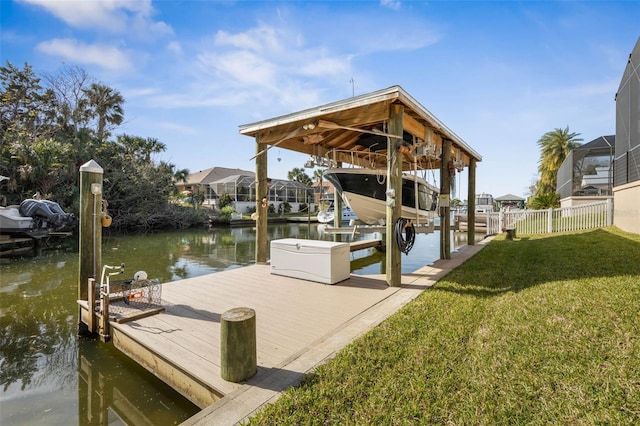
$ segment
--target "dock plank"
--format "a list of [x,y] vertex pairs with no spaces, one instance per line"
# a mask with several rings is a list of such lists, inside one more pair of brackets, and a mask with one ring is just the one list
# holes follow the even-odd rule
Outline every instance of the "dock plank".
[[258,360],[258,375],[277,367],[310,345],[346,323],[365,310],[395,293],[399,288],[389,287],[383,279],[353,275],[346,281],[331,285],[271,274],[269,265],[254,265],[164,284],[162,290],[162,301],[165,311],[150,317],[112,326],[152,353],[154,358],[161,359],[223,395],[236,390],[241,385],[224,381],[220,376],[220,317],[226,310],[243,306],[256,310],[256,328]]

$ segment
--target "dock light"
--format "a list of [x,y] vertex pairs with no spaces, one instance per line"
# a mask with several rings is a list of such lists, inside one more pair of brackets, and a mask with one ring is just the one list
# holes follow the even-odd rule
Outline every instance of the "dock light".
[[93,195],[97,195],[102,193],[102,185],[99,183],[92,183],[91,186],[91,192]]

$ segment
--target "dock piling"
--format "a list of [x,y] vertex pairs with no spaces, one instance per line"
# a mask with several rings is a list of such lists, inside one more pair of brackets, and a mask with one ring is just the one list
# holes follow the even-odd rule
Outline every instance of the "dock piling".
[[[103,168],[92,159],[80,167],[80,181],[79,261],[78,300],[88,301],[88,288],[86,284],[89,278],[96,278],[101,267],[102,228],[98,209],[102,204]],[[81,308],[79,308],[79,314],[78,335],[90,335],[91,333],[86,323],[83,322]]]
[[221,319],[221,343],[220,347],[221,351],[221,377],[225,380],[237,383],[248,379],[254,375],[257,371],[256,323],[255,313],[254,309],[243,307],[230,309],[222,314]]

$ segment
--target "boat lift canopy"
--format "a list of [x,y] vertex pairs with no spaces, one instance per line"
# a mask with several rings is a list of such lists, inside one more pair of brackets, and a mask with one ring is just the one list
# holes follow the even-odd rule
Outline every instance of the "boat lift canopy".
[[[265,263],[267,252],[266,214],[260,214],[260,207],[266,208],[267,180],[267,150],[276,147],[310,155],[310,163],[326,166],[341,166],[345,163],[387,171],[387,196],[401,193],[401,171],[413,171],[440,168],[440,174],[441,259],[450,259],[450,213],[449,200],[451,177],[469,166],[469,208],[474,209],[475,187],[475,166],[483,158],[457,135],[399,86],[393,86],[386,89],[258,122],[239,126],[240,133],[254,138],[256,143],[256,199],[263,202],[256,201],[256,263]],[[387,244],[387,282],[393,286],[399,286],[401,281],[400,266],[400,252],[394,244]],[[395,223],[400,221],[400,203],[387,199],[387,234],[391,235]],[[474,211],[470,213],[468,238],[469,244],[474,244]]]
[[387,149],[387,137],[398,138],[387,133],[387,123],[390,117],[390,104],[400,104],[404,106],[403,127],[403,142],[410,148],[404,153],[403,170],[413,170],[413,160],[418,159],[417,168],[421,170],[440,168],[442,146],[444,140],[451,140],[452,158],[457,161],[460,168],[468,166],[471,158],[479,163],[483,158],[463,140],[398,85],[386,89],[255,123],[240,126],[240,133],[254,138],[259,143],[307,154],[313,156],[350,164],[369,163],[371,168],[386,168],[385,155],[371,155],[371,153],[384,154]]

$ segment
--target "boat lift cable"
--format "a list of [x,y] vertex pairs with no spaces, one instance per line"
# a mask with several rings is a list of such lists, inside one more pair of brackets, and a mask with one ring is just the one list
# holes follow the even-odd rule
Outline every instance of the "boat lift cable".
[[399,218],[396,222],[395,229],[395,236],[396,242],[401,252],[407,255],[414,245],[416,232],[413,224],[411,220],[403,218]]

